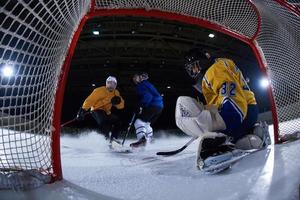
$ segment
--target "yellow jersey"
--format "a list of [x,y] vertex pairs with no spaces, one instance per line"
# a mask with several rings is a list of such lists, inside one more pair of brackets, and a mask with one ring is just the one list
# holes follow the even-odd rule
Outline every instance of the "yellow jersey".
[[111,114],[111,108],[112,106],[111,101],[112,97],[117,96],[119,96],[121,99],[121,103],[114,106],[118,109],[123,109],[124,107],[124,101],[122,97],[121,97],[119,92],[116,88],[115,90],[110,92],[105,86],[104,86],[94,89],[93,91],[86,99],[81,107],[85,110],[91,109],[91,111],[96,110],[104,110],[108,115]]
[[243,120],[247,114],[247,108],[248,104],[256,104],[256,102],[254,94],[249,88],[246,81],[245,81],[241,72],[232,60],[224,58],[219,58],[215,60],[215,62],[207,71],[202,80],[202,91],[208,105],[209,104],[213,104],[220,108],[225,101],[231,101],[236,109],[240,114]]

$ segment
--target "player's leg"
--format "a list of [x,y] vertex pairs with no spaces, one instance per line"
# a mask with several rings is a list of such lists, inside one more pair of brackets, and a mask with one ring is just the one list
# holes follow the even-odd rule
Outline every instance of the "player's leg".
[[119,117],[120,116],[114,115],[116,114],[111,114],[109,120],[112,125],[111,128],[112,135],[110,136],[115,139],[118,139],[121,129],[122,125],[122,123]]
[[151,124],[155,123],[155,122],[159,117],[162,112],[163,108],[154,106],[146,109],[144,113],[146,113],[140,117],[142,120],[147,122],[146,125],[146,133],[145,135],[147,142],[151,143],[152,141],[153,143],[153,127],[152,129]]
[[104,112],[106,111],[100,110],[96,110],[92,112],[92,115],[95,120],[96,121],[99,128],[102,133],[104,134],[105,138],[105,139],[109,139],[109,132],[111,128],[111,124],[109,123],[108,122],[108,118],[106,113]]
[[241,128],[243,121],[243,114],[235,104],[236,103],[232,102],[228,97],[228,100],[227,101],[223,101],[224,103],[222,104],[219,112],[226,125],[226,129],[221,131],[223,133],[230,137],[231,137],[233,143],[234,143],[239,139],[245,135],[245,133],[241,132]]
[[205,107],[194,99],[190,97],[179,97],[177,101],[176,108],[176,123],[179,128],[185,133],[194,137],[199,137],[199,143],[197,153],[197,157],[196,162],[199,169],[202,169],[204,160],[211,156],[233,150],[232,149],[232,144],[228,144],[228,138],[224,133],[211,132],[217,130],[224,130],[226,127],[224,122],[218,111],[215,106],[207,106]]

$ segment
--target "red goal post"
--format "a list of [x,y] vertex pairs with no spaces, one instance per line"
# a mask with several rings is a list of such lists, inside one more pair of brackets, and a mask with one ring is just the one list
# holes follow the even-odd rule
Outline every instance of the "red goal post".
[[0,160],[0,172],[10,173],[16,170],[25,170],[34,169],[51,175],[52,181],[62,179],[60,155],[60,119],[65,85],[73,53],[81,31],[86,21],[90,18],[98,16],[120,16],[125,15],[153,17],[169,20],[176,20],[184,23],[193,24],[227,34],[240,40],[249,45],[253,51],[263,72],[271,81],[271,86],[268,91],[272,109],[275,141],[277,144],[280,133],[289,133],[300,129],[296,119],[300,117],[299,71],[300,61],[300,24],[299,9],[292,1],[274,0],[246,0],[242,1],[228,0],[223,1],[215,0],[192,0],[188,1],[176,0],[95,0],[71,0],[42,2],[37,0],[17,1],[0,2],[1,9],[0,16],[0,66],[11,65],[15,67],[15,77],[1,77],[0,84],[2,92],[0,98],[1,108],[0,113],[1,117]]

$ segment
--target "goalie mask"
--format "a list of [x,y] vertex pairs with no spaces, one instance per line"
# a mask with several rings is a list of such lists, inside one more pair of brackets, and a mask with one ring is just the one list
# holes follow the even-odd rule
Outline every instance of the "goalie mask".
[[212,63],[211,64],[210,56],[209,54],[204,52],[198,48],[194,48],[194,49],[189,50],[185,57],[185,69],[187,73],[192,79],[196,81],[203,77],[208,68],[210,67]]

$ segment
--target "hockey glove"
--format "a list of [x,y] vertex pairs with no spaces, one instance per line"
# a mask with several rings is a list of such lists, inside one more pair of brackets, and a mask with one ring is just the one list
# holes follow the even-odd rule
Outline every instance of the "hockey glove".
[[77,114],[76,119],[79,121],[83,121],[87,112],[87,111],[82,108],[80,108]]
[[121,103],[121,98],[118,96],[114,96],[111,100],[111,104],[114,106],[115,105],[117,105]]

